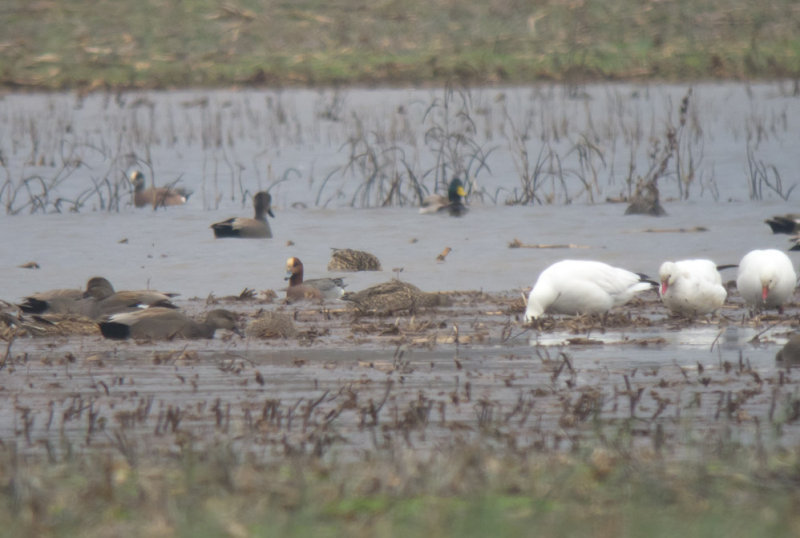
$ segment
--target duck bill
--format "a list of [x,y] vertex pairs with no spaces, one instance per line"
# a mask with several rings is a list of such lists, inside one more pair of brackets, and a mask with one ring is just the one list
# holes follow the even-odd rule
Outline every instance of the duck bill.
[[462,197],[466,197],[466,193],[465,189],[461,186],[460,185],[457,189],[457,194]]
[[769,292],[769,290],[767,286],[762,286],[762,300],[766,302]]
[[661,282],[660,293],[662,296],[666,294],[668,287],[668,283],[666,280]]

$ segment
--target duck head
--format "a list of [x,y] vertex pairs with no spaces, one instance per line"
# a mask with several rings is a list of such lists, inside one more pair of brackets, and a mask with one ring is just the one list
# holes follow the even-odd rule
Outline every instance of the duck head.
[[285,280],[289,280],[291,286],[300,284],[303,280],[303,263],[296,257],[291,257],[287,260],[286,267],[286,273]]
[[275,218],[271,208],[271,196],[268,192],[261,191],[256,193],[253,200],[255,212],[257,217],[262,216],[266,213],[273,218]]
[[459,178],[455,177],[450,183],[448,190],[448,198],[450,202],[455,203],[461,203],[462,199],[467,195],[462,182]]
[[129,180],[134,187],[135,191],[140,191],[144,190],[145,185],[145,181],[144,176],[141,171],[137,170],[132,170],[129,175]]

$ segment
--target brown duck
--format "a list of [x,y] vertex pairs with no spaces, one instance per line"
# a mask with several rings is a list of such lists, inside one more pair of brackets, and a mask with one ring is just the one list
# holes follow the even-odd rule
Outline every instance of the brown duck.
[[788,364],[797,365],[800,361],[800,334],[793,334],[782,348],[776,353],[776,360]]
[[143,174],[138,170],[134,170],[130,173],[129,178],[134,187],[134,193],[133,200],[136,207],[152,206],[154,208],[165,206],[184,205],[191,193],[182,188],[158,187],[145,188],[145,179]]
[[341,249],[333,248],[331,259],[328,265],[328,271],[381,271],[381,264],[377,257],[368,252],[351,249]]
[[253,337],[266,339],[275,338],[288,338],[293,337],[298,333],[292,317],[286,314],[277,312],[263,312],[259,316],[249,323],[245,331],[248,337]]
[[271,195],[266,192],[262,191],[255,194],[253,199],[254,209],[254,218],[236,217],[212,224],[211,227],[216,238],[225,238],[229,237],[246,238],[272,238],[272,233],[266,215],[274,217],[271,207]]
[[296,257],[291,257],[287,260],[286,269],[287,271],[285,280],[289,280],[289,286],[286,291],[286,297],[289,302],[293,302],[303,300],[314,300],[321,301],[327,299],[337,299],[342,297],[345,285],[342,278],[322,278],[306,280],[303,279],[304,271],[302,261]]
[[424,292],[417,287],[409,283],[394,279],[390,281],[378,284],[358,292],[346,293],[342,296],[343,300],[353,302],[359,312],[364,313],[383,315],[388,315],[403,311],[415,312],[420,308],[449,305],[450,301],[448,297],[442,294]]

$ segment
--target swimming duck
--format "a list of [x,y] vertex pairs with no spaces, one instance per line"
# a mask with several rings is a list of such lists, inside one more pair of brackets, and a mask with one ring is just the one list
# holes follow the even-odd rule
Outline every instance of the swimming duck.
[[608,312],[611,308],[625,304],[637,293],[658,285],[642,275],[597,261],[575,260],[562,260],[546,268],[539,276],[527,300],[525,321],[530,322],[546,313],[577,314],[602,314]]
[[426,197],[422,200],[422,206],[419,211],[424,214],[436,213],[446,211],[452,216],[461,216],[467,212],[467,208],[463,203],[463,199],[466,195],[462,181],[455,176],[449,184],[447,198],[439,194],[433,194]]
[[631,215],[638,214],[654,216],[665,216],[666,212],[660,203],[659,198],[659,191],[655,180],[645,181],[641,179],[637,183],[635,191],[631,198],[630,203],[626,209],[625,215]]
[[713,261],[705,259],[691,259],[674,262],[670,261],[663,262],[659,270],[660,285],[659,293],[663,303],[672,313],[690,317],[708,314],[718,309],[725,301],[727,293],[716,265]]
[[343,300],[353,302],[358,310],[363,313],[382,315],[389,315],[403,311],[415,312],[419,308],[425,308],[439,306],[445,306],[451,303],[449,299],[445,294],[424,292],[414,285],[397,279],[375,285],[360,291],[346,293],[342,296]]
[[254,212],[254,218],[236,217],[210,225],[216,238],[236,237],[243,238],[272,238],[271,230],[266,218],[267,214],[274,218],[274,215],[271,208],[271,195],[263,190],[255,194],[253,198]]
[[758,309],[765,308],[777,308],[779,312],[783,311],[782,305],[792,297],[796,284],[797,277],[792,262],[786,254],[776,249],[754,250],[747,253],[740,262],[736,282],[740,295],[750,307]]
[[158,307],[154,307],[135,312],[115,314],[105,321],[99,322],[100,331],[104,337],[112,339],[125,339],[129,338],[140,339],[201,338],[213,338],[217,329],[227,329],[241,334],[237,324],[236,315],[228,310],[218,309],[210,311],[202,322],[195,321],[176,309]]
[[181,188],[159,187],[152,187],[145,190],[145,179],[143,174],[138,170],[134,170],[129,174],[129,179],[134,187],[134,203],[135,207],[140,207],[151,206],[155,208],[163,206],[172,206],[185,204],[191,192]]
[[328,271],[381,271],[381,264],[377,257],[368,252],[350,249],[341,249],[333,248],[331,259],[328,265]]
[[765,223],[769,225],[774,235],[775,234],[797,234],[800,230],[800,214],[787,214],[783,215],[775,216],[770,219],[765,220]]
[[342,297],[345,285],[342,278],[323,278],[307,280],[303,279],[304,272],[302,263],[298,257],[291,257],[287,260],[286,269],[287,271],[285,280],[289,280],[289,286],[286,291],[286,297],[291,302],[302,300],[314,300],[337,299]]

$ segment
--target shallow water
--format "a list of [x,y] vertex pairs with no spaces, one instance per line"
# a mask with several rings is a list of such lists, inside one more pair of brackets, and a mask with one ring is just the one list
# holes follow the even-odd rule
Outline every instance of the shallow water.
[[[785,236],[771,236],[763,218],[796,209],[765,188],[762,201],[749,199],[746,149],[753,146],[755,158],[780,170],[787,191],[794,178],[800,146],[800,99],[789,96],[781,83],[769,84],[700,84],[693,87],[689,117],[696,170],[688,201],[678,201],[674,176],[660,180],[667,218],[623,217],[625,206],[600,202],[625,192],[624,178],[633,158],[637,174],[645,174],[650,138],[660,138],[668,117],[674,124],[686,86],[589,85],[577,99],[559,86],[473,90],[449,96],[452,107],[468,101],[474,129],[470,138],[485,150],[488,169],[472,167],[471,211],[465,219],[418,215],[414,206],[362,208],[363,178],[338,172],[348,161],[348,141],[363,132],[373,148],[402,147],[412,168],[431,174],[420,179],[425,189],[434,190],[436,155],[424,131],[443,125],[461,133],[459,118],[442,119],[439,107],[446,95],[442,90],[252,91],[156,92],[112,95],[7,95],[0,99],[0,146],[12,185],[25,177],[53,178],[62,163],[78,158],[82,164],[47,191],[47,214],[29,214],[27,189],[11,200],[9,190],[0,192],[4,205],[23,208],[18,215],[0,215],[0,298],[13,302],[30,293],[60,287],[81,287],[91,275],[105,275],[120,289],[153,288],[179,292],[185,297],[236,294],[244,288],[283,288],[284,262],[292,254],[304,260],[307,278],[325,273],[331,247],[365,249],[380,257],[384,272],[347,275],[351,291],[394,276],[393,268],[403,268],[402,277],[428,291],[456,289],[508,290],[529,287],[542,267],[566,257],[599,259],[654,276],[662,260],[702,256],[733,264],[750,248],[787,248]],[[531,118],[526,146],[531,160],[545,144],[555,150],[567,171],[564,188],[545,180],[541,195],[553,194],[554,204],[509,208],[502,203],[519,184],[518,155],[513,149],[511,132]],[[218,220],[251,213],[249,197],[241,194],[270,186],[277,218],[270,220],[275,238],[264,241],[214,240],[208,226]],[[160,184],[178,181],[195,192],[185,207],[157,211],[131,208],[124,173],[139,167]],[[54,198],[74,199],[104,178],[121,189],[119,211],[99,211],[101,197],[88,195],[79,213],[54,213]],[[603,161],[593,159],[598,176],[591,204],[577,177],[580,164],[572,147],[584,135],[603,153]],[[507,244],[515,238],[526,244],[572,244],[586,249],[509,249]],[[645,233],[647,229],[695,228],[708,228],[704,233]],[[453,249],[443,264],[435,258],[447,246]],[[18,268],[29,260],[40,264],[39,271]]]
[[[31,175],[53,178],[60,159],[80,158],[82,165],[47,192],[46,211],[0,215],[0,298],[12,303],[33,292],[65,287],[83,287],[88,278],[103,274],[119,289],[150,288],[180,293],[180,304],[196,311],[203,307],[185,298],[236,295],[245,288],[281,290],[288,256],[301,257],[308,278],[325,275],[332,247],[372,251],[381,261],[383,271],[344,274],[348,289],[355,291],[398,275],[426,291],[479,290],[517,295],[549,264],[563,258],[597,259],[654,276],[663,260],[702,257],[730,265],[752,248],[788,248],[787,237],[772,235],[763,219],[796,210],[793,193],[788,202],[766,189],[761,200],[749,199],[746,150],[749,138],[757,159],[777,167],[789,188],[798,166],[800,99],[786,96],[781,85],[695,85],[691,111],[697,126],[695,151],[703,147],[688,200],[679,201],[674,178],[661,181],[666,217],[624,216],[625,205],[601,201],[625,192],[624,178],[632,157],[640,174],[646,170],[649,138],[662,136],[665,117],[674,117],[686,87],[595,86],[586,88],[587,97],[574,99],[557,87],[472,90],[476,140],[491,156],[475,177],[469,212],[464,218],[419,214],[411,202],[386,208],[360,196],[363,180],[337,172],[347,163],[347,140],[360,131],[377,140],[388,134],[398,138],[374,147],[402,146],[417,170],[435,170],[435,155],[424,140],[431,103],[442,98],[442,90],[176,92],[89,96],[82,100],[70,95],[6,95],[0,102],[0,146],[12,184]],[[487,342],[458,347],[452,342],[404,347],[401,361],[395,342],[353,338],[350,327],[308,346],[297,341],[259,342],[217,339],[211,342],[110,343],[97,336],[16,341],[13,345],[14,368],[4,368],[5,411],[0,411],[0,435],[19,438],[25,418],[36,417],[28,432],[33,442],[58,443],[47,416],[55,412],[71,443],[120,443],[87,435],[86,406],[91,404],[110,428],[118,422],[123,431],[164,438],[165,414],[170,405],[186,413],[182,428],[201,438],[222,433],[214,400],[231,408],[236,429],[263,441],[250,419],[270,401],[280,401],[285,414],[295,401],[308,403],[327,394],[312,422],[326,432],[325,414],[345,408],[351,391],[364,389],[357,409],[336,423],[337,431],[361,447],[377,441],[360,428],[367,399],[381,400],[387,378],[394,382],[390,408],[383,417],[397,428],[423,392],[456,422],[475,429],[481,397],[498,413],[506,413],[520,401],[545,390],[548,397],[537,404],[538,421],[556,427],[564,402],[598,386],[607,402],[621,397],[624,376],[635,378],[647,391],[641,412],[654,413],[660,372],[674,390],[670,411],[679,414],[696,392],[707,398],[752,389],[754,373],[777,386],[780,373],[773,356],[791,326],[791,315],[757,345],[747,343],[764,328],[742,323],[723,337],[723,325],[698,323],[673,330],[666,324],[582,335],[605,344],[568,346],[575,372],[569,383],[552,375],[569,333],[524,333],[513,315],[444,311],[433,315],[446,333],[459,323],[464,335],[479,334],[485,322],[494,332]],[[508,133],[526,117],[535,118],[526,143],[532,160],[545,143],[562,155],[568,184],[550,184],[551,205],[506,206],[503,202],[519,184],[519,173]],[[248,193],[270,186],[274,199],[273,240],[215,240],[208,225],[231,216],[251,214]],[[123,174],[136,166],[163,183],[176,180],[195,191],[186,206],[157,210],[131,208]],[[604,152],[592,203],[576,178],[581,164],[569,149],[586,132]],[[118,210],[102,210],[100,196],[89,196],[79,212],[54,212],[53,198],[74,199],[103,178],[124,189]],[[763,417],[777,396],[758,383],[758,396],[746,401],[748,413]],[[121,424],[150,397],[157,409],[133,426]],[[708,419],[721,404],[706,399],[696,415]],[[24,190],[13,202],[4,189],[0,201],[16,209],[27,200]],[[508,341],[498,335],[504,322],[514,327],[515,336]],[[708,388],[701,384],[698,364],[715,379]],[[525,245],[548,245],[560,248],[508,248],[515,238]],[[447,433],[446,425],[421,444],[430,446]],[[326,318],[319,312],[300,325],[315,327]],[[624,415],[615,404],[604,407],[605,418]],[[274,425],[277,431],[303,438],[304,431]],[[443,263],[435,258],[447,246],[452,249]],[[788,377],[781,398],[795,389]],[[664,320],[663,308],[645,315]],[[433,191],[433,172],[422,180]],[[725,280],[735,279],[735,269],[722,273]],[[183,349],[199,355],[176,359]],[[630,339],[658,341],[653,344],[632,344]],[[166,436],[164,446],[174,450],[173,437]],[[788,441],[800,434],[787,427]],[[40,269],[20,268],[34,260]],[[246,309],[285,307],[259,304]]]
[[[280,290],[285,287],[285,259],[296,255],[304,261],[306,278],[326,275],[332,247],[364,249],[379,257],[384,271],[345,274],[348,290],[358,290],[396,275],[395,268],[402,268],[401,277],[427,291],[466,290],[519,290],[532,285],[538,273],[549,264],[563,258],[597,259],[655,277],[662,260],[707,257],[721,264],[736,263],[750,248],[787,248],[786,236],[772,235],[762,218],[793,209],[787,204],[738,202],[734,203],[667,203],[669,216],[657,219],[639,216],[621,216],[625,206],[613,204],[557,207],[475,207],[465,218],[419,215],[414,208],[280,210],[271,224],[275,238],[268,240],[215,240],[208,225],[228,214],[186,207],[154,212],[92,213],[4,217],[2,268],[0,272],[0,298],[15,302],[29,293],[62,287],[82,287],[94,275],[104,275],[119,289],[149,288],[180,293],[183,298],[237,294],[244,288]],[[508,248],[515,238],[525,244],[574,245],[582,248]],[[650,233],[648,229],[676,229],[698,226],[708,229],[703,233]],[[437,262],[437,255],[446,247],[453,248],[444,262]],[[30,261],[38,262],[40,269],[25,269],[18,266]],[[723,279],[735,279],[735,269],[723,272]]]

